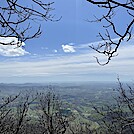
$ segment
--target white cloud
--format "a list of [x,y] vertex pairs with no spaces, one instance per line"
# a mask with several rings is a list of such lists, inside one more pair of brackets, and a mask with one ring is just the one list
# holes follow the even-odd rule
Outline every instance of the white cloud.
[[[1,62],[0,67],[0,74],[3,75],[1,74],[5,75],[6,74],[1,72],[7,72],[5,73],[9,76],[12,74],[18,76],[16,75],[23,76],[32,76],[30,77],[39,76],[52,76],[60,74],[74,74],[72,75],[81,74],[89,74],[94,73],[99,75],[100,74],[110,74],[112,73],[117,74],[121,74],[125,73],[129,75],[134,75],[134,70],[133,68],[134,64],[133,60],[134,56],[130,55],[127,54],[130,52],[134,52],[133,46],[129,47],[126,47],[126,49],[122,48],[121,47],[120,54],[120,55],[112,60],[109,64],[105,66],[101,66],[97,64],[97,63],[93,57],[94,53],[89,53],[77,55],[68,56],[56,57],[54,58],[53,56],[51,59],[39,61],[23,62],[17,62],[2,64]],[[22,70],[19,72],[17,71]],[[104,58],[100,57],[101,58],[103,59]],[[9,69],[10,67],[10,71]]]
[[108,65],[104,66],[102,66],[98,65],[94,57],[92,56],[98,56],[101,61],[105,61],[105,58],[94,51],[91,51],[90,53],[86,51],[82,53],[69,55],[61,55],[63,56],[54,55],[44,60],[43,58],[39,60],[38,56],[36,61],[32,60],[28,62],[1,62],[0,65],[0,72],[1,76],[0,77],[16,77],[16,79],[21,77],[22,78],[26,81],[29,77],[35,80],[35,81],[56,80],[65,80],[69,79],[70,81],[77,80],[92,80],[90,81],[97,80],[103,81],[110,80],[108,81],[115,80],[116,82],[117,74],[122,77],[120,78],[126,80],[131,80],[134,76],[134,67],[133,69],[134,63],[133,61],[134,57],[134,47],[133,45],[129,45],[125,44],[127,45],[123,45],[123,47],[120,47],[119,51],[119,55],[111,60],[111,61]]
[[69,53],[72,52],[70,53],[76,52],[73,46],[71,45],[62,45],[62,48],[65,53]]
[[[24,49],[23,50],[21,46],[24,46],[25,44],[23,41],[22,43],[15,37],[0,37],[0,55],[5,56],[22,56],[26,54],[28,54],[28,51],[27,53]],[[5,44],[10,44],[8,45],[3,45]],[[21,47],[18,47],[19,46]]]
[[[82,44],[78,44],[80,45],[75,46],[75,48],[80,49],[88,49],[90,45],[91,47],[92,45],[97,47],[99,44],[103,44],[106,43],[102,40],[100,41],[93,42]],[[134,38],[130,38],[132,39],[128,42],[127,41],[127,36],[122,43],[122,45],[120,46],[124,45],[128,44],[127,45],[131,43],[133,44],[134,40]],[[116,38],[112,39],[113,42],[117,42],[119,39],[120,38]],[[109,42],[108,39],[107,42]],[[133,36],[134,36],[134,35],[133,34]]]
[[59,51],[55,49],[54,52],[57,53]]

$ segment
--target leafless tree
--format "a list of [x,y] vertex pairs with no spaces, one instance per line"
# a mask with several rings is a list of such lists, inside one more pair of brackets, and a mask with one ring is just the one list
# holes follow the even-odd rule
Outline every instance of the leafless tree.
[[[30,95],[33,93],[25,92],[27,93],[22,93],[14,97],[9,97],[3,98],[3,103],[1,100],[0,109],[0,133],[3,134],[64,134],[66,133],[68,128],[71,115],[67,115],[62,106],[62,104],[58,96],[56,96],[54,92],[51,91],[46,93],[39,93],[36,95]],[[32,107],[33,102],[34,104],[35,102],[35,106],[37,113],[35,120],[33,122],[33,118],[29,115],[29,111]]]
[[13,96],[6,97],[2,98],[3,102],[1,100],[0,111],[0,133],[3,134],[27,134],[27,126],[29,122],[30,119],[28,115],[28,111],[31,103],[36,99],[30,96],[26,91],[26,93],[22,95],[22,93],[19,94],[13,97]]
[[1,98],[0,107],[0,132],[4,134],[9,132],[12,128],[13,122],[13,115],[12,110],[11,106],[12,108],[12,103],[20,96],[18,95],[14,97],[12,96],[5,97]]
[[67,118],[67,115],[64,115],[60,99],[55,95],[53,91],[50,91],[46,94],[42,93],[38,94],[38,95],[39,109],[40,113],[39,114],[39,121],[43,129],[42,132],[45,134],[65,134],[66,132],[67,131],[69,118]]
[[[49,21],[54,21],[54,15],[53,17],[50,13],[50,11],[54,9],[50,6],[54,3],[52,2],[46,3],[45,4],[43,0],[29,0],[27,5],[27,1],[11,0],[3,0],[0,5],[0,37],[16,37],[18,40],[17,44],[15,43],[17,42],[12,41],[8,43],[0,42],[0,44],[7,45],[19,45],[18,46],[22,45],[22,42],[24,42],[27,40],[39,37],[42,32],[41,29],[41,25],[37,23],[40,21],[46,20],[45,21],[51,20]],[[35,24],[35,28],[34,26]],[[31,33],[30,31],[31,29]]]
[[[95,16],[95,20],[89,22],[103,22],[107,25],[103,25],[106,31],[105,35],[104,35],[100,33],[99,32],[99,36],[104,43],[97,44],[99,45],[97,46],[91,45],[90,47],[99,53],[103,54],[107,57],[107,61],[105,63],[101,63],[97,56],[96,58],[97,62],[101,65],[105,65],[109,63],[112,57],[116,56],[117,54],[118,49],[122,42],[123,41],[125,40],[128,41],[132,38],[133,34],[134,15],[134,0],[126,0],[122,1],[114,0],[86,0],[90,3],[97,6],[103,10],[104,8],[104,10],[103,14],[106,10],[106,13],[101,16],[103,17],[99,17],[99,18]],[[127,14],[127,18],[128,16],[130,21],[125,27],[125,25],[122,27],[124,31],[125,32],[120,32],[119,27],[115,22],[114,19],[115,16],[123,15],[124,14],[120,14],[116,11],[120,9],[123,9]],[[115,37],[117,37],[117,39],[116,41],[112,39],[111,34],[111,32],[114,33]],[[119,23],[122,24],[122,22]],[[124,20],[125,22],[125,17]],[[120,21],[119,19],[118,21]]]
[[16,104],[16,112],[14,112],[14,118],[15,116],[14,120],[13,133],[14,134],[27,134],[27,125],[29,124],[30,118],[28,114],[28,110],[29,110],[31,104],[35,101],[36,97],[31,95],[32,93],[31,94],[28,90],[27,92],[20,96],[17,101]]
[[98,114],[100,114],[102,116],[102,120],[100,124],[101,128],[102,126],[103,133],[112,134],[134,134],[134,90],[131,86],[127,85],[127,90],[125,86],[125,89],[123,85],[118,78],[119,86],[117,90],[117,93],[119,93],[119,96],[115,97],[116,103],[112,105],[108,105],[104,107],[101,108],[103,109],[99,109],[95,107],[94,107]]

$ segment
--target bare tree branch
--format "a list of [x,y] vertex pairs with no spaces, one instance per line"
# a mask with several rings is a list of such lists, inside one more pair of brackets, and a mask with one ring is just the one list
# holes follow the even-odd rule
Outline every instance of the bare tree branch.
[[[41,35],[41,27],[40,23],[38,26],[38,22],[41,21],[57,21],[60,19],[54,20],[54,16],[49,13],[53,10],[55,10],[51,7],[54,2],[49,3],[45,3],[41,0],[31,0],[31,5],[27,5],[23,3],[19,3],[21,2],[18,0],[4,0],[3,4],[0,4],[0,37],[15,37],[19,40],[17,41],[23,42],[30,39],[37,38]],[[15,44],[11,42],[7,43],[0,42],[0,44],[7,45],[15,45]],[[37,26],[33,26],[35,22]],[[38,30],[35,30],[36,29]],[[31,31],[33,32],[30,32]]]
[[[108,64],[113,57],[117,55],[117,50],[118,52],[119,47],[124,40],[127,39],[128,42],[132,37],[133,33],[134,15],[133,16],[134,7],[134,1],[132,0],[126,0],[122,2],[121,2],[114,0],[106,0],[100,1],[86,0],[89,2],[93,4],[98,6],[98,7],[103,9],[107,9],[107,13],[105,14],[103,14],[101,18],[99,18],[95,16],[95,20],[91,21],[87,20],[90,22],[98,22],[105,21],[107,24],[107,26],[102,26],[105,28],[106,32],[105,36],[100,33],[99,32],[99,36],[104,42],[103,44],[99,44],[96,48],[96,46],[88,46],[99,53],[103,54],[107,57],[107,61],[104,63],[100,63],[100,59],[99,61],[98,57],[95,57],[97,61],[100,65],[104,65]],[[124,34],[123,32],[121,33],[119,32],[118,27],[113,20],[114,16],[116,16],[119,14],[115,12],[117,8],[121,8],[125,11],[130,19],[130,21],[125,29],[125,25],[123,28],[124,30]],[[115,34],[118,39],[117,41],[113,41],[109,31],[110,31],[111,28],[114,34]]]
[[118,77],[118,85],[119,85],[116,91],[117,91],[118,95],[114,98],[115,100],[115,104],[109,105],[104,106],[105,110],[104,112],[103,107],[101,108],[94,107],[95,111],[100,115],[102,116],[102,119],[100,125],[101,127],[105,128],[104,133],[113,134],[113,133],[120,134],[128,134],[126,133],[134,134],[134,88],[129,85],[124,88],[124,86],[120,81]]

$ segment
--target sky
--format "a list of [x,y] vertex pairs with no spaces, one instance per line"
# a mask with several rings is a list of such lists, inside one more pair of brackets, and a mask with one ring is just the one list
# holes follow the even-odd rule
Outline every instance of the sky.
[[[56,9],[52,11],[51,14],[55,15],[55,19],[62,17],[60,21],[52,22],[48,21],[46,22],[42,22],[42,30],[43,34],[37,39],[27,41],[22,44],[23,47],[16,48],[16,46],[4,46],[0,44],[0,83],[33,83],[56,82],[69,82],[102,81],[102,82],[109,81],[117,81],[118,75],[122,81],[133,81],[134,77],[134,39],[132,39],[128,42],[124,41],[119,49],[117,57],[113,58],[111,62],[107,66],[102,66],[98,65],[94,57],[97,56],[103,63],[107,58],[97,53],[89,48],[89,45],[96,45],[102,41],[96,36],[101,30],[102,34],[104,32],[102,24],[96,23],[90,23],[86,21],[94,19],[93,16],[96,15],[100,16],[103,11],[95,7],[90,4],[85,0],[69,0],[65,1],[61,0],[56,0],[52,7]],[[123,27],[129,20],[126,15],[124,22],[124,16],[120,15],[117,20],[115,17],[115,22],[119,28],[120,32],[123,32]],[[0,38],[0,41],[5,42],[12,41],[16,42],[18,40],[14,37],[12,38]],[[118,38],[113,34],[112,37],[115,41]],[[118,13],[123,12],[119,10]],[[30,2],[26,4],[31,4]]]

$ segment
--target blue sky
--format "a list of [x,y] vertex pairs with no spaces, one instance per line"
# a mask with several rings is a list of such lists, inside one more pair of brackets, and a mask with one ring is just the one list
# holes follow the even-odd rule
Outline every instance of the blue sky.
[[[52,6],[56,9],[51,13],[55,15],[55,19],[62,17],[61,21],[53,22],[42,22],[42,29],[43,33],[41,37],[37,39],[35,39],[25,42],[25,51],[21,48],[16,49],[15,46],[0,46],[0,82],[9,83],[18,83],[35,82],[39,83],[48,82],[53,82],[90,81],[116,81],[117,76],[120,76],[121,80],[128,81],[133,81],[134,75],[134,45],[134,38],[129,42],[123,42],[122,46],[119,50],[119,55],[112,60],[109,64],[105,66],[101,66],[97,64],[93,56],[98,56],[102,62],[105,61],[105,57],[95,52],[88,47],[91,43],[97,45],[101,40],[95,36],[101,31],[103,34],[102,24],[96,23],[90,23],[85,20],[89,19],[93,19],[93,15],[97,14],[99,16],[103,11],[99,10],[87,2],[83,0],[69,0],[65,1],[61,0],[57,0]],[[120,15],[117,20],[115,17],[115,21],[121,32],[123,32],[123,27],[129,20],[126,15],[124,22],[124,16]],[[116,37],[113,33],[112,38],[116,40]],[[121,13],[120,9],[117,13]]]

